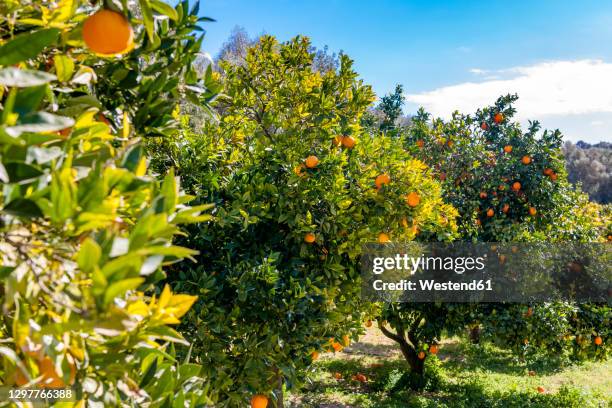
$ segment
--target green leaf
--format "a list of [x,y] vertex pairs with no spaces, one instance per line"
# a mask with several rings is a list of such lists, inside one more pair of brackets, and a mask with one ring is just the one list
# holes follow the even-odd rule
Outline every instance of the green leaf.
[[0,84],[9,87],[17,87],[21,88],[44,85],[52,81],[56,80],[56,76],[45,72],[32,70],[21,69],[13,67],[7,67],[9,68],[0,69]]
[[174,8],[166,3],[162,1],[158,0],[151,0],[150,2],[151,8],[161,14],[165,15],[174,21],[178,20],[178,14]]
[[69,81],[72,77],[74,73],[74,67],[75,69],[74,61],[70,57],[63,55],[59,54],[54,57],[54,63],[57,77],[59,81],[64,82]]
[[5,162],[4,165],[9,178],[9,183],[16,183],[38,177],[44,173],[36,167],[22,162]]
[[6,128],[6,132],[10,135],[17,136],[24,132],[40,133],[57,131],[74,126],[75,121],[71,118],[56,115],[45,112],[35,112],[21,117],[16,125]]
[[32,218],[38,218],[43,217],[42,211],[38,205],[34,202],[28,199],[22,198],[18,198],[13,200],[4,207],[2,211],[7,214],[9,214],[17,217]]
[[46,94],[47,90],[47,85],[41,85],[34,87],[29,87],[19,91],[16,96],[13,111],[21,115],[26,115],[30,113],[38,110]]
[[82,244],[77,255],[77,262],[80,268],[83,272],[88,273],[93,270],[98,263],[100,259],[101,255],[101,249],[99,245],[94,241],[90,238],[87,238]]
[[154,42],[155,39],[154,20],[149,0],[139,0],[141,8],[141,12],[143,17],[143,21],[147,35],[150,41]]
[[126,293],[128,290],[132,290],[136,288],[144,282],[144,278],[128,278],[114,283],[109,286],[104,295],[104,304],[110,303],[114,298],[119,297]]
[[0,47],[0,65],[6,66],[15,64],[35,57],[43,51],[46,47],[55,43],[61,30],[54,28],[40,30],[25,34],[18,35],[13,39]]

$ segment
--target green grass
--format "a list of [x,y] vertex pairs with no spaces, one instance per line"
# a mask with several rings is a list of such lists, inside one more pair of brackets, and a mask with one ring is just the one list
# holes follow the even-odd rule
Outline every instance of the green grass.
[[[310,383],[303,387],[301,391],[290,394],[287,405],[294,407],[344,408],[353,407],[365,408],[424,407],[574,407],[612,407],[612,362],[590,362],[579,365],[565,365],[561,362],[544,356],[523,362],[510,352],[488,344],[474,346],[463,339],[454,338],[444,342],[437,357],[428,357],[426,366],[428,383],[422,391],[416,392],[409,387],[408,368],[394,344],[372,329],[362,341],[340,353],[327,355],[317,363]],[[363,373],[368,379],[364,384],[350,378],[357,373]],[[541,394],[536,391],[538,386],[544,387],[546,392]],[[340,380],[334,378],[334,372],[343,375]],[[529,371],[534,371],[535,375],[529,375]]]

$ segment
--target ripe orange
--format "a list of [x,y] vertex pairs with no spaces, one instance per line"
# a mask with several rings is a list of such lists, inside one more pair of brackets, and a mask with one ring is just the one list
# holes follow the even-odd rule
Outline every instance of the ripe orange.
[[310,244],[315,242],[316,238],[315,234],[310,232],[305,234],[304,239],[305,242]]
[[386,243],[390,241],[390,238],[388,234],[383,232],[380,232],[378,236],[378,242],[381,243]]
[[483,199],[487,198],[487,193],[485,192],[480,192],[479,196],[480,196],[481,199]]
[[508,154],[512,152],[513,148],[511,145],[505,145],[503,149],[505,153],[509,153]]
[[550,176],[550,178],[553,182],[557,180],[557,176],[558,177],[556,173],[552,172],[554,173],[550,174],[549,178]]
[[133,47],[134,34],[131,26],[125,16],[120,13],[110,10],[102,9],[86,19],[83,25],[82,32],[83,39],[87,47],[92,51],[98,54],[105,55],[112,55],[121,54],[129,51]]
[[512,189],[515,191],[519,191],[521,188],[521,183],[517,181],[512,184]]
[[504,213],[508,213],[510,207],[507,203],[502,206],[502,212]]
[[535,207],[530,207],[528,211],[531,216],[535,216],[537,213],[537,211]]
[[504,264],[506,260],[506,256],[502,254],[500,254],[498,258],[500,264]]
[[313,155],[306,157],[305,162],[304,162],[307,168],[311,168],[311,169],[317,166],[319,162],[319,159],[315,156]]
[[424,147],[424,141],[421,139],[417,140],[416,143],[417,147],[422,148]]
[[533,310],[530,306],[525,314],[525,317],[531,317],[533,314]]
[[385,173],[376,177],[375,182],[376,185],[379,190],[383,185],[389,184],[391,180],[389,175]]
[[313,351],[311,354],[311,357],[312,361],[316,361],[319,357],[319,353],[317,351]]
[[481,125],[481,129],[485,131],[488,129],[488,126],[486,122],[482,122]]
[[363,383],[367,381],[367,377],[363,374],[361,373],[357,373],[359,374],[355,375],[354,379],[358,381]]
[[545,170],[544,168],[543,174],[549,176],[553,174],[553,170],[550,168],[546,168]]
[[252,396],[251,403],[251,408],[266,408],[268,405],[268,397],[264,395],[259,394]]
[[482,223],[480,219],[476,219],[475,221],[476,225],[480,226]]
[[492,217],[494,216],[494,212],[493,209],[491,209],[489,208],[486,213],[486,214],[488,217]]
[[421,350],[418,354],[418,358],[422,360],[425,358],[425,353],[422,351]]
[[594,340],[594,344],[598,346],[602,344],[603,342],[602,338],[600,336],[596,336]]
[[338,380],[342,379],[342,374],[338,372],[335,372],[333,375],[336,380]]
[[523,341],[525,345],[528,345],[529,343],[529,341],[526,337]]
[[503,120],[504,118],[503,114],[498,112],[494,116],[494,121],[496,124],[500,124]]
[[344,136],[336,136],[333,140],[332,142],[334,146],[338,147],[342,145],[343,137]]
[[531,160],[530,156],[526,155],[522,157],[521,162],[525,165],[526,165],[530,164],[532,160]]
[[401,224],[404,228],[408,228],[408,221],[406,217],[403,217],[400,222]]
[[[55,369],[54,363],[52,359],[46,356],[41,360],[39,361],[39,365],[40,375],[42,376],[42,380],[39,387],[46,388],[65,388],[67,385],[65,381],[58,374]],[[69,384],[74,383],[76,373],[76,369],[71,357],[68,361],[70,369]],[[68,358],[68,355],[65,356]]]
[[294,168],[294,172],[297,176],[302,177],[306,174],[302,171],[304,168],[304,164],[300,164]]
[[451,148],[453,147],[454,143],[452,140],[449,140],[447,143],[448,147]]
[[342,138],[342,145],[347,148],[351,149],[355,146],[356,142],[356,140],[351,136],[346,136]]
[[546,391],[544,387],[540,386],[538,386],[537,389],[538,393],[545,393],[545,391]]
[[439,349],[438,345],[433,344],[433,345],[430,346],[429,351],[432,354],[437,354],[437,353]]
[[420,198],[419,194],[415,192],[410,192],[406,197],[406,202],[410,207],[414,207],[418,206],[420,202]]
[[365,326],[369,328],[370,327],[372,327],[372,322],[371,320],[367,320],[365,323]]
[[528,375],[531,376],[535,376],[536,374],[536,372],[532,370],[530,370],[529,372],[528,370]]
[[342,344],[339,343],[334,341],[331,345],[334,350],[334,351],[338,352],[342,351],[343,347]]

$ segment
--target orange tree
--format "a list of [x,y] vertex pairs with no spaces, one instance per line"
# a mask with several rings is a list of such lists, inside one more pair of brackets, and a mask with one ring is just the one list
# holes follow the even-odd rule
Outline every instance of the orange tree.
[[174,289],[199,295],[195,315],[180,327],[194,343],[193,353],[207,369],[207,376],[215,379],[212,387],[225,393],[225,405],[240,406],[254,393],[253,403],[265,402],[272,395],[282,405],[282,385],[293,386],[321,352],[340,349],[362,331],[365,309],[360,300],[358,258],[365,242],[411,239],[418,233],[445,236],[453,234],[455,210],[442,202],[440,185],[421,161],[412,159],[396,141],[386,137],[371,137],[360,128],[360,118],[373,101],[373,92],[358,79],[348,56],[342,56],[338,70],[321,73],[315,70],[309,41],[301,36],[283,45],[265,35],[248,53],[244,66],[222,65],[225,98],[216,106],[221,115],[217,124],[209,123],[201,133],[186,132],[170,148],[163,142],[151,145],[161,171],[169,163],[175,163],[186,189],[204,202],[215,202],[215,223],[194,226],[185,242],[200,251],[196,268],[180,264],[174,274]]
[[[545,132],[538,138],[539,123],[533,121],[525,132],[513,121],[515,96],[509,95],[498,99],[495,105],[479,110],[473,117],[455,113],[450,121],[432,120],[422,109],[412,120],[412,125],[401,139],[406,149],[433,167],[438,178],[443,182],[445,199],[456,207],[460,215],[458,222],[461,239],[489,242],[535,241],[546,240],[553,242],[597,240],[597,230],[585,208],[588,198],[568,184],[561,154],[561,135],[559,131]],[[457,305],[451,304],[424,308],[414,305],[390,306],[380,319],[387,320],[396,331],[392,333],[383,328],[383,332],[396,340],[413,346],[412,360],[418,351],[423,359],[428,355],[431,344],[439,340],[442,330],[460,330],[466,325],[472,327],[475,336],[482,324],[486,336],[519,352],[542,351],[554,354],[569,350],[578,358],[589,356],[604,357],[609,350],[605,343],[610,336],[610,308],[606,306],[553,303],[533,305]],[[418,370],[423,364],[414,366],[414,360],[411,365]]]
[[[95,2],[65,1],[7,1],[0,3],[0,302],[4,311],[0,327],[0,383],[5,386],[72,387],[77,401],[108,406],[162,406],[179,401],[182,407],[214,403],[197,364],[177,363],[173,344],[189,344],[171,325],[176,325],[195,300],[195,296],[173,293],[168,286],[155,294],[155,284],[165,277],[162,267],[197,253],[171,243],[181,224],[206,221],[205,206],[190,207],[171,171],[160,182],[147,174],[147,161],[140,143],[141,136],[169,131],[177,120],[170,114],[187,91],[207,94],[203,84],[189,67],[201,42],[193,31],[198,18],[184,3],[172,8],[156,0],[141,1],[142,23],[132,18],[128,10],[104,8]],[[172,88],[158,76],[169,77],[172,72]],[[104,57],[94,53],[121,54]]]

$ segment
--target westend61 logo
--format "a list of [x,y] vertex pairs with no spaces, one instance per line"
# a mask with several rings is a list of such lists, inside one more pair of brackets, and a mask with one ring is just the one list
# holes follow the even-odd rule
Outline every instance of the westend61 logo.
[[612,291],[611,277],[612,273],[611,244],[588,244],[566,243],[562,244],[534,243],[442,243],[423,244],[411,242],[403,244],[374,244],[366,246],[361,261],[362,283],[362,297],[367,300],[397,302],[521,302],[567,300],[611,303]]

